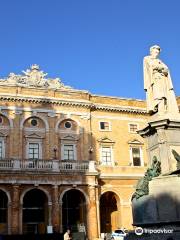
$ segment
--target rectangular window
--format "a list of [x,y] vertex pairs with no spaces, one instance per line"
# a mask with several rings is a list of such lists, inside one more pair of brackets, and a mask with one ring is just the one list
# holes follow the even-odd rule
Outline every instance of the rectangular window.
[[3,157],[3,143],[4,142],[0,141],[0,159],[4,158]]
[[39,149],[39,143],[29,143],[28,155],[29,159],[39,159],[40,158]]
[[129,124],[129,131],[132,133],[136,133],[136,132],[138,129],[138,125],[136,124]]
[[105,130],[109,131],[110,130],[110,126],[109,122],[100,122],[100,128],[101,130]]
[[140,148],[136,147],[133,147],[132,150],[133,165],[136,166],[141,166],[141,159]]
[[64,157],[64,160],[74,160],[75,159],[74,152],[74,145],[64,145],[64,155],[63,153]]
[[101,161],[103,165],[112,165],[112,160],[111,151],[111,147],[102,147],[102,150]]

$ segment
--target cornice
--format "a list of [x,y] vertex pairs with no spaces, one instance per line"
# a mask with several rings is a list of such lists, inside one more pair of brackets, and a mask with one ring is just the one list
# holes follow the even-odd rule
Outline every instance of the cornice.
[[21,96],[6,95],[1,94],[0,99],[0,101],[18,102],[22,102],[37,103],[43,103],[59,105],[64,105],[75,106],[91,108],[91,104],[92,105],[89,101],[71,100],[69,99],[67,100],[58,98],[40,97]]
[[143,177],[144,175],[144,173],[134,174],[130,173],[132,174],[109,174],[101,173],[100,175],[100,179],[116,179],[114,180],[119,179],[135,179],[137,180]]
[[146,114],[146,109],[144,108],[135,107],[133,106],[134,107],[128,106],[117,106],[105,104],[95,104],[95,106],[97,110],[110,111],[122,112],[126,112],[137,113]]
[[52,98],[40,96],[33,97],[27,96],[18,95],[15,96],[11,94],[1,94],[0,99],[0,101],[17,102],[22,102],[46,104],[51,104],[68,106],[77,107],[81,107],[93,110],[93,111],[100,110],[98,111],[117,112],[124,112],[142,114],[146,114],[146,109],[144,108],[135,107],[127,106],[117,106],[106,104],[101,104],[93,103],[87,100],[69,99],[56,98]]

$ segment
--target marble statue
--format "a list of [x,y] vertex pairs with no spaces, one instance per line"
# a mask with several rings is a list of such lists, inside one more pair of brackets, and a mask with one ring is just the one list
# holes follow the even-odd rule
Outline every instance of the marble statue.
[[178,106],[176,100],[176,98],[174,92],[171,78],[169,70],[166,64],[165,64],[159,59],[159,55],[161,50],[159,46],[155,45],[150,48],[150,55],[145,57],[144,58],[144,88],[146,92],[147,106],[147,112],[151,114],[153,114],[157,113],[161,115],[165,113],[178,113]]

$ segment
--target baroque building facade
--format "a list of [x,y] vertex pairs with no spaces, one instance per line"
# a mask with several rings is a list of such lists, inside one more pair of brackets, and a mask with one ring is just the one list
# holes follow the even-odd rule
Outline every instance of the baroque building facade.
[[50,231],[63,232],[67,227],[71,227],[73,231],[85,231],[89,239],[99,238],[101,232],[110,232],[117,228],[132,229],[131,198],[138,180],[142,177],[147,166],[146,144],[136,131],[144,126],[148,118],[145,101],[139,100],[95,95],[85,91],[77,90],[63,84],[60,79],[45,78],[47,74],[40,70],[38,65],[32,65],[30,69],[19,75],[12,73],[5,79],[0,79],[0,205],[0,233],[11,234],[22,234],[30,232],[44,233]]

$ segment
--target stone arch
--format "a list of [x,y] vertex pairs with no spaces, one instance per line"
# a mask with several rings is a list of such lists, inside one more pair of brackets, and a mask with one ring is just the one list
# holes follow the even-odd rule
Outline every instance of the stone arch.
[[78,231],[79,227],[81,226],[85,229],[87,229],[87,213],[88,209],[87,200],[86,196],[83,190],[78,188],[69,188],[65,190],[64,190],[62,195],[61,193],[61,201],[62,205],[61,207],[61,211],[60,216],[61,214],[62,230],[64,231],[68,228],[73,229],[73,231]]
[[21,206],[20,210],[19,219],[20,233],[34,233],[40,233],[44,234],[48,225],[52,225],[51,220],[52,222],[51,212],[52,204],[51,197],[48,191],[41,187],[31,187],[24,190],[20,197],[20,206]]
[[131,193],[129,198],[128,202],[131,207],[132,204],[132,198],[135,192],[135,189],[134,192]]
[[82,127],[81,126],[80,122],[76,119],[71,117],[66,117],[68,118],[60,118],[56,123],[55,128],[55,132],[58,132],[59,124],[60,126],[61,122],[65,121],[66,120],[71,120],[77,123],[78,128]]
[[101,233],[109,233],[118,228],[121,226],[121,208],[122,200],[120,205],[120,199],[118,194],[114,191],[110,189],[105,191],[101,194],[99,203],[100,213],[100,225]]
[[63,191],[60,195],[59,200],[59,202],[62,206],[63,201],[62,200],[64,195],[67,191],[75,189],[73,190],[79,190],[84,196],[86,201],[86,205],[89,204],[89,198],[85,192],[85,191],[80,188],[75,188],[71,187],[73,188],[68,188],[64,190]]
[[5,188],[1,187],[0,186],[0,190],[1,190],[6,193],[8,200],[8,204],[11,204],[11,197],[9,191],[8,192]]
[[47,197],[48,201],[48,205],[52,205],[52,201],[50,193],[45,189],[41,187],[30,187],[32,188],[28,188],[23,191],[20,197],[20,202],[21,206],[23,203],[23,199],[26,193],[30,191],[30,190],[37,189],[43,191]]
[[[1,205],[0,208],[0,213],[2,217],[0,225],[0,234],[10,234],[11,232],[11,199],[9,191],[8,192],[5,188],[1,187],[0,190],[1,194],[2,192],[1,200],[2,200],[0,204]],[[2,213],[1,211],[2,209]]]
[[23,128],[25,121],[29,119],[34,117],[37,118],[41,119],[45,125],[46,132],[47,131],[49,131],[49,125],[47,119],[45,117],[34,114],[32,115],[31,115],[25,118],[25,117],[21,120],[20,125],[20,129],[24,129]]
[[13,128],[13,121],[8,115],[8,114],[0,112],[0,116],[1,115],[8,119],[10,128]]
[[106,193],[108,192],[112,192],[113,193],[117,196],[118,206],[119,208],[121,204],[122,205],[123,204],[123,200],[122,199],[119,195],[119,194],[116,190],[112,189],[107,189],[102,191],[100,196],[99,197],[99,202],[101,197],[101,196]]

